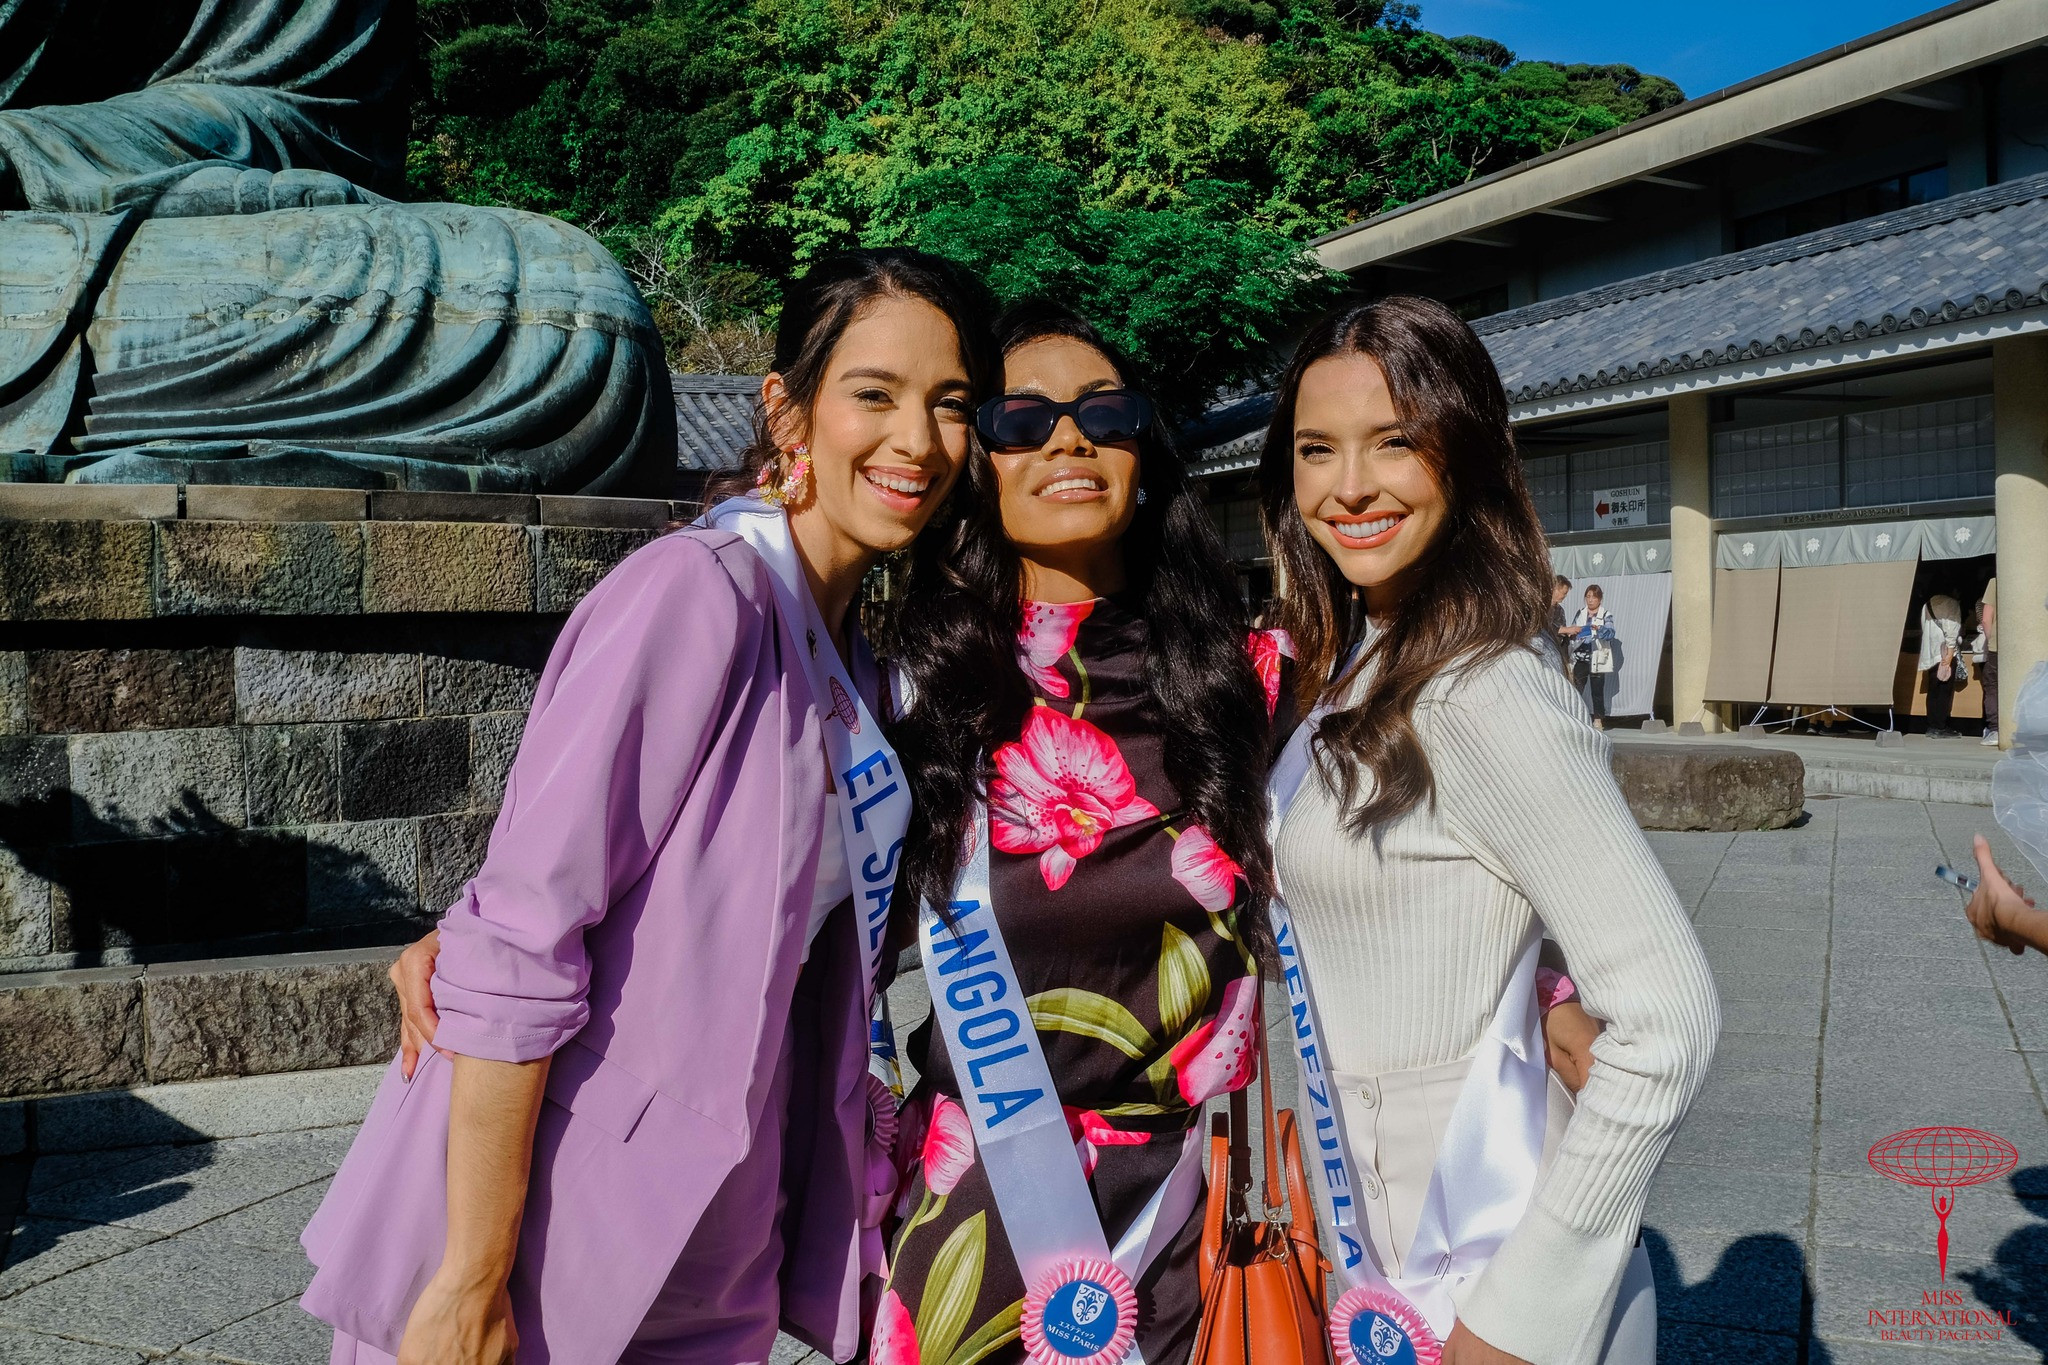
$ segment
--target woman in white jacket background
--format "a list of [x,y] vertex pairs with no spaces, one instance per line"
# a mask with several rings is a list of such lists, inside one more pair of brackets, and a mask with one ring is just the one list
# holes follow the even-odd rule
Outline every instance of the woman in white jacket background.
[[1918,667],[1924,676],[1927,693],[1926,735],[1931,738],[1954,738],[1957,733],[1950,724],[1954,694],[1966,680],[1959,650],[1963,623],[1960,603],[1952,596],[1935,594],[1922,607],[1920,615],[1921,640]]

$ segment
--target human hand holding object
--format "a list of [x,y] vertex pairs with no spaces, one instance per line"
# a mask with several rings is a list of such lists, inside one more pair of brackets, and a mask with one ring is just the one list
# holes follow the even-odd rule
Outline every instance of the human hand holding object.
[[2041,911],[2022,889],[2011,883],[1994,862],[1987,839],[1978,834],[1972,844],[1979,871],[1979,883],[1966,908],[1967,917],[1978,936],[2021,956],[2029,945],[2048,954],[2048,912]]

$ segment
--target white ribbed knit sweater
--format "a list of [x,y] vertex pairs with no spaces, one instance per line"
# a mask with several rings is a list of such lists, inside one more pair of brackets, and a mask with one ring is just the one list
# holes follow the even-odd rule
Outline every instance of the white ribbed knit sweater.
[[1434,775],[1436,798],[1363,838],[1342,831],[1338,801],[1312,772],[1299,791],[1276,844],[1277,867],[1315,987],[1330,1070],[1374,1074],[1451,1062],[1472,1052],[1491,1018],[1533,917],[1561,946],[1588,1010],[1608,1023],[1571,1123],[1522,1220],[1482,1275],[1458,1295],[1462,1322],[1488,1343],[1540,1365],[1596,1362],[1614,1296],[1636,1236],[1651,1175],[1705,1074],[1719,1028],[1718,1000],[1701,947],[1671,885],[1643,839],[1611,775],[1608,738],[1591,727],[1582,702],[1549,654],[1518,650],[1433,679],[1418,702],[1414,720]]

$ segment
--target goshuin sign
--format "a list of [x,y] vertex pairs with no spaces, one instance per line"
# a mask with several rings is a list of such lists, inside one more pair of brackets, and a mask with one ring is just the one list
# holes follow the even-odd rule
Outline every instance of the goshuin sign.
[[1597,490],[1592,494],[1594,502],[1594,527],[1601,530],[1643,527],[1649,525],[1649,503],[1647,486],[1637,485],[1605,490]]
[[2017,1167],[2017,1148],[2001,1137],[1978,1130],[1949,1127],[1930,1127],[1898,1132],[1875,1143],[1868,1153],[1869,1164],[1879,1173],[1902,1184],[1928,1189],[1938,1221],[1937,1248],[1940,1276],[1945,1280],[1949,1242],[1947,1223],[1957,1189],[1977,1185],[2005,1175]]

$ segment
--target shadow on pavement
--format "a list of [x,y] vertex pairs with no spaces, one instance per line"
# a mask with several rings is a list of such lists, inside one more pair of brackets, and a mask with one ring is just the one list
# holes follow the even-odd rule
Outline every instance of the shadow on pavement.
[[[201,1170],[215,1161],[210,1137],[170,1117],[139,1099],[108,1096],[98,1122],[150,1145],[126,1149],[24,1156],[9,1160],[17,1168],[12,1200],[0,1175],[0,1270],[22,1264],[54,1249],[65,1236],[80,1232],[79,1224],[117,1224],[174,1203],[190,1193],[193,1185],[176,1177]],[[42,1181],[35,1180],[37,1165],[42,1165]]]
[[[1803,1365],[1832,1365],[1832,1353],[1812,1333],[1812,1288],[1802,1248],[1783,1234],[1744,1235],[1727,1247],[1706,1279],[1687,1285],[1664,1234],[1646,1226],[1641,1233],[1657,1285],[1660,1328],[1684,1327],[1785,1335],[1795,1317],[1799,1341],[1806,1342]],[[1739,1348],[1722,1358],[1740,1358]]]
[[1985,1308],[2012,1314],[2012,1333],[2048,1359],[2048,1165],[2018,1169],[2010,1178],[2011,1188],[2039,1220],[2010,1234],[1999,1244],[1992,1267],[1962,1272],[1955,1277],[1969,1285]]

